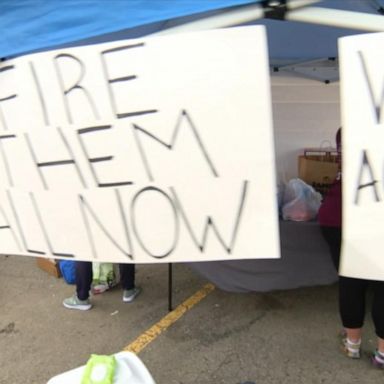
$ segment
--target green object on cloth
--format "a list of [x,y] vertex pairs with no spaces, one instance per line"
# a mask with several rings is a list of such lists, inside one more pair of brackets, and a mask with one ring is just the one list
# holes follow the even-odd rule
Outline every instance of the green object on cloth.
[[116,364],[116,360],[114,356],[98,355],[92,354],[87,363],[84,371],[82,379],[81,384],[113,384],[115,372]]
[[115,271],[114,264],[112,263],[103,263],[93,262],[92,265],[93,281],[93,285],[98,285],[102,284],[106,285],[107,289],[108,289],[114,286],[118,283],[117,278]]

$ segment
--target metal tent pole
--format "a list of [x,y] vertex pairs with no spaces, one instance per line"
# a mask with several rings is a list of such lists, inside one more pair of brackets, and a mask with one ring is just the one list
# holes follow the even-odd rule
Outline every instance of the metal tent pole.
[[173,309],[172,300],[173,278],[173,273],[172,275],[173,270],[172,268],[173,264],[169,262],[168,267],[168,310],[170,313]]
[[159,36],[173,33],[195,31],[234,26],[247,23],[264,18],[271,18],[280,19],[317,24],[375,32],[384,31],[384,18],[382,14],[377,15],[364,13],[317,7],[311,5],[317,3],[321,0],[263,0],[262,2],[250,5],[243,6],[208,17],[157,32],[150,36]]
[[272,12],[276,10],[283,9],[287,12],[319,2],[321,0],[292,0],[288,2],[281,0],[270,0],[254,4],[237,7],[229,11],[225,11],[221,13],[178,26],[163,30],[150,35],[148,36],[159,36],[174,33],[204,30],[227,27],[243,24],[264,18],[268,12]]
[[318,7],[309,7],[296,10],[286,13],[286,20],[295,21],[332,26],[372,32],[384,31],[384,19],[383,15],[378,15],[356,12],[322,8]]

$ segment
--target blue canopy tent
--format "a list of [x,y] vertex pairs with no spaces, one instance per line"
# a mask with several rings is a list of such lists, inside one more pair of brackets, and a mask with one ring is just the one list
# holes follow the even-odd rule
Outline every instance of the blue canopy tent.
[[[3,0],[0,4],[0,23],[2,27],[2,34],[0,40],[0,57],[8,57],[59,46],[88,43],[142,36],[162,31],[173,32],[180,30],[203,29],[250,23],[265,24],[267,28],[271,59],[294,58],[309,59],[336,55],[336,41],[338,37],[357,33],[357,30],[374,31],[384,30],[383,5],[379,0],[215,0],[202,0],[113,0],[107,2],[103,0],[68,0],[64,2],[59,0]],[[322,26],[309,25],[306,23],[323,24]],[[291,22],[281,22],[287,19]]]
[[208,12],[216,9],[254,2],[253,0],[215,0],[211,1],[199,0],[194,1],[152,0],[136,0],[126,1],[116,0],[107,2],[102,0],[86,0],[82,1],[70,0],[64,2],[59,0],[5,0],[0,3],[0,22],[2,26],[2,36],[0,42],[0,48],[1,56],[5,57],[17,55],[32,51],[50,48],[64,44],[125,29],[134,28],[202,12]]
[[[174,33],[186,30],[196,30],[237,25],[262,24],[267,28],[270,62],[276,70],[297,70],[298,63],[331,58],[337,58],[337,41],[339,37],[360,33],[384,30],[383,1],[359,0],[294,0],[290,1],[234,0],[191,0],[187,1],[167,0],[115,0],[106,2],[102,0],[65,1],[55,0],[3,0],[0,4],[0,22],[3,27],[3,32],[0,38],[0,57],[6,58],[49,49],[145,36],[155,34]],[[203,263],[197,263],[194,267],[220,287],[232,291],[256,290],[263,291],[274,289],[329,283],[336,279],[332,264],[326,265],[321,261],[321,253],[326,252],[324,244],[315,252],[309,248],[317,239],[310,227],[305,235],[302,227],[294,225],[282,231],[282,240],[288,250],[281,260],[255,260]],[[296,252],[292,239],[300,237],[306,241],[301,255]],[[304,271],[302,276],[296,276],[299,268]]]
[[[338,80],[337,65],[337,41],[339,37],[360,33],[384,30],[384,5],[381,0],[194,0],[114,0],[107,3],[103,0],[68,0],[64,2],[57,0],[3,0],[0,4],[0,22],[3,28],[0,40],[0,57],[4,58],[16,56],[31,52],[69,46],[90,44],[144,36],[154,34],[175,33],[180,31],[204,29],[237,25],[261,24],[266,26],[268,42],[270,63],[274,70],[292,71],[324,81]],[[320,66],[322,70],[313,72],[313,65]]]

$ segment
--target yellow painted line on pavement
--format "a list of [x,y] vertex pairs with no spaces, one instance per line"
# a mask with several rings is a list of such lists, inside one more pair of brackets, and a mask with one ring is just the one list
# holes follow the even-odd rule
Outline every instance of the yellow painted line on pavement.
[[193,295],[186,300],[181,304],[146,331],[142,334],[135,340],[123,349],[124,351],[128,351],[132,352],[136,354],[140,353],[147,345],[153,341],[163,332],[168,328],[180,318],[189,310],[197,304],[203,299],[212,291],[216,288],[214,285],[209,283],[205,285],[198,291]]

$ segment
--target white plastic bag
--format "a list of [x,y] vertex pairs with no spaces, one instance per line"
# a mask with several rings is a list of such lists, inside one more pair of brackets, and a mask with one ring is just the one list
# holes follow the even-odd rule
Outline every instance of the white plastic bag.
[[315,191],[314,188],[304,182],[303,180],[297,178],[295,179],[291,179],[287,184],[284,191],[283,205],[282,210],[282,216],[284,220],[301,221],[309,221],[315,219],[321,204],[322,197],[320,193]]

